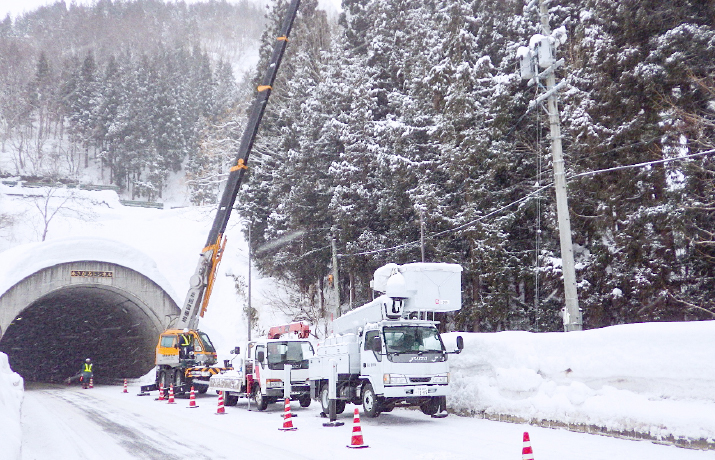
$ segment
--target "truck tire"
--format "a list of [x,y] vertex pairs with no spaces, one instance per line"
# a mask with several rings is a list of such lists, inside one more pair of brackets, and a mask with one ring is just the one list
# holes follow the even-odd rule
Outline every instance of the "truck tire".
[[257,408],[257,410],[262,411],[266,410],[268,405],[268,401],[267,398],[262,395],[261,391],[259,386],[256,386],[253,395],[254,393],[254,398]]
[[[328,385],[326,384],[321,387],[320,393],[320,397],[321,407],[324,414],[328,415],[329,413],[329,400],[328,396],[329,392]],[[337,410],[337,406],[336,404],[336,408]]]
[[311,403],[311,399],[309,394],[304,394],[299,397],[299,402],[301,407],[305,408],[309,407]]
[[238,401],[238,396],[234,394],[226,392],[226,396],[225,401],[225,406],[236,406]]
[[[328,385],[324,385],[321,389],[320,396],[321,407],[326,415],[329,415],[329,410]],[[336,402],[336,414],[341,414],[344,412],[346,405],[346,401],[338,399]]]
[[423,402],[420,406],[421,411],[426,415],[435,415],[439,411],[440,401],[440,397],[430,397],[427,401]]
[[180,369],[176,369],[173,376],[173,380],[172,382],[175,388],[182,386],[184,382],[184,374],[182,370]]
[[375,393],[371,384],[367,383],[364,387],[362,391],[362,403],[364,410],[365,416],[372,418],[378,417],[380,414],[380,403]]
[[157,382],[158,380],[158,384],[162,384],[163,388],[168,389],[173,380],[171,375],[171,371],[166,370],[162,370],[158,375]]

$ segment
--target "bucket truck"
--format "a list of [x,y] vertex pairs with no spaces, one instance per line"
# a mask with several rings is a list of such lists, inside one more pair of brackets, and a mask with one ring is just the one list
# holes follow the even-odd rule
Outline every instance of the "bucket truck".
[[[209,234],[201,254],[194,274],[190,279],[190,287],[178,318],[171,328],[161,333],[156,348],[156,384],[142,387],[142,394],[157,388],[160,384],[166,386],[171,383],[182,391],[194,384],[199,392],[207,392],[209,377],[226,368],[215,367],[217,359],[216,351],[207,335],[198,329],[198,320],[206,312],[215,277],[226,243],[224,235],[237,195],[247,169],[248,159],[266,107],[278,69],[288,43],[288,37],[298,10],[300,0],[291,0],[279,34],[276,40],[270,60],[262,81],[258,88],[237,153],[235,165],[231,167],[227,181]],[[187,334],[193,350],[187,355],[181,353],[181,334]]]
[[[332,323],[333,333],[317,346],[316,355],[310,359],[309,375],[312,398],[320,401],[325,414],[329,412],[329,395],[336,394],[336,413],[343,413],[346,403],[362,404],[367,417],[377,417],[382,412],[390,412],[395,406],[419,406],[423,413],[433,416],[446,416],[446,397],[449,393],[449,375],[448,354],[462,352],[463,338],[457,337],[457,350],[447,352],[434,321],[434,313],[459,310],[461,306],[461,266],[456,264],[436,263],[413,263],[404,265],[388,264],[376,270],[371,284],[373,289],[381,294],[371,302],[344,314]],[[331,392],[329,386],[331,380],[335,381],[336,388]],[[330,377],[331,371],[334,375],[337,366],[337,377]]]

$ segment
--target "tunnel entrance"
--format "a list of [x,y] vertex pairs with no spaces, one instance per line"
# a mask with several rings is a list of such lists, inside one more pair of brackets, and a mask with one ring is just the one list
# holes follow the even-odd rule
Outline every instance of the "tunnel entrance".
[[8,355],[11,367],[27,381],[46,382],[61,382],[79,373],[81,366],[86,358],[91,358],[94,364],[95,383],[109,383],[126,378],[136,378],[147,374],[154,366],[154,348],[160,331],[136,299],[110,286],[92,285],[88,286],[66,286],[40,297],[17,314],[0,339],[0,350]]

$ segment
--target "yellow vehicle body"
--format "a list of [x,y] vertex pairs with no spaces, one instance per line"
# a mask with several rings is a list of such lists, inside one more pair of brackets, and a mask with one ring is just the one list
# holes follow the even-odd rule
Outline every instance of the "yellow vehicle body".
[[211,366],[217,362],[217,353],[208,336],[203,332],[196,330],[188,330],[192,338],[193,348],[193,356],[180,359],[179,337],[183,333],[183,329],[170,329],[163,332],[160,336],[156,348],[156,363],[157,367],[156,384],[166,387],[172,384],[176,387],[184,385],[196,385],[198,391],[205,392],[210,376],[226,369]]

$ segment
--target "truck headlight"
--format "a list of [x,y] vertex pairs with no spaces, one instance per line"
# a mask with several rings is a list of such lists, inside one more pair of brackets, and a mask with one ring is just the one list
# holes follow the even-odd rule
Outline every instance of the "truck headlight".
[[406,384],[408,383],[407,379],[405,375],[397,374],[384,374],[383,379],[384,384]]
[[434,376],[432,378],[432,383],[441,384],[448,384],[449,382],[449,373],[446,374]]
[[281,379],[267,379],[266,383],[266,387],[269,388],[274,388],[278,387],[279,388],[283,386],[283,383]]

